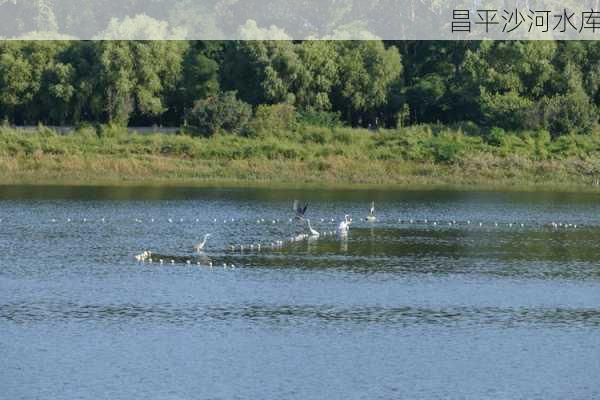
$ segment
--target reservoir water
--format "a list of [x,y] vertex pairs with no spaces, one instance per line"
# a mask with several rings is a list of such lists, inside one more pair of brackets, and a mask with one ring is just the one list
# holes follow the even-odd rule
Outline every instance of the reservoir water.
[[[67,187],[12,187],[0,187],[0,398],[11,399],[593,399],[600,397],[600,194],[507,193],[479,192],[327,190]],[[316,240],[286,241],[308,229],[293,218],[293,199],[309,202],[306,214],[317,232],[333,232],[346,213],[354,219],[347,239],[325,234]],[[139,263],[133,258],[146,249],[160,255],[164,263]],[[204,254],[193,254],[192,246],[211,232]],[[375,200],[378,222],[364,222],[371,202]],[[237,250],[241,243],[254,249]]]

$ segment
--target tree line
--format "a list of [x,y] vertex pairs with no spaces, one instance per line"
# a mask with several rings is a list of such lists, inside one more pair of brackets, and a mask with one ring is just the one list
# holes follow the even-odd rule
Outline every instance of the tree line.
[[373,41],[0,41],[0,119],[13,124],[43,124],[55,125],[93,123],[176,126],[184,125],[193,110],[221,99],[228,100],[219,108],[220,116],[232,112],[229,107],[239,107],[246,114],[262,105],[286,104],[302,115],[334,115],[349,126],[390,127],[427,123],[449,124],[470,121],[482,126],[516,130],[546,129],[554,136],[572,133],[589,133],[598,125],[600,113],[600,43],[596,41],[401,41]]

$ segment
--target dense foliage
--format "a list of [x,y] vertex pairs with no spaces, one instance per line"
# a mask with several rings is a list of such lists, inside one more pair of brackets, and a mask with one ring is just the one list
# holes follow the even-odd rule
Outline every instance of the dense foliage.
[[252,109],[248,104],[236,98],[236,92],[226,92],[212,96],[197,101],[194,106],[188,113],[186,119],[186,130],[196,135],[211,136],[220,131],[224,131],[238,134],[243,133],[252,115]]
[[[240,132],[248,110],[241,102],[247,103],[266,118],[264,105],[286,105],[277,112],[293,109],[298,115],[330,121],[339,119],[352,126],[393,128],[425,123],[450,124],[467,121],[483,127],[510,130],[545,130],[554,137],[575,133],[589,133],[598,125],[600,112],[600,42],[513,41],[482,42],[282,41],[183,42],[179,41],[6,41],[0,43],[0,119],[16,124],[48,124],[111,123],[137,125],[196,126],[201,134],[210,134],[221,129]],[[231,119],[242,118],[231,126]],[[230,92],[237,92],[237,101]],[[228,101],[230,106],[219,106]]]

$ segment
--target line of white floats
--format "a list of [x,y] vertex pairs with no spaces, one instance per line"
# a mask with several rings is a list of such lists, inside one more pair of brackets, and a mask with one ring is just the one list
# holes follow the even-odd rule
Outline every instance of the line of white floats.
[[[424,220],[410,219],[407,220],[401,219],[396,220],[379,220],[376,222],[385,223],[396,222],[401,224],[422,225],[437,226],[441,227],[446,226],[470,226],[487,227],[491,226],[496,227],[513,227],[540,226],[557,229],[562,228],[571,228],[576,229],[582,226],[581,225],[569,223],[557,222],[550,222],[542,225],[532,224],[528,225],[524,223],[512,222],[475,222],[470,220],[462,221],[453,220],[447,221],[423,219]],[[152,218],[147,220],[136,218],[131,221],[139,224],[150,223],[160,223],[164,221],[170,224],[179,222],[184,223],[188,221],[182,218],[177,220],[170,218],[165,220]],[[86,218],[79,219],[67,218],[66,222],[70,223],[74,222],[91,223],[96,222],[105,223],[110,222],[105,218],[96,221]],[[258,224],[266,224],[275,225],[283,223],[281,219],[258,219],[254,222]],[[237,223],[252,222],[254,221],[232,218],[228,220],[223,220],[223,224],[239,222]],[[321,217],[320,222],[334,224],[338,222],[335,218],[327,219]],[[191,221],[196,223],[207,222],[199,219],[192,219]],[[59,223],[58,219],[54,218],[49,221],[52,223]],[[375,224],[375,221],[368,221],[367,226]],[[221,220],[213,219],[212,223],[220,223]],[[290,219],[285,222],[294,223],[294,219]],[[0,223],[2,223],[3,219],[0,219]]]
[[[150,251],[145,251],[140,254],[135,256],[135,258],[138,262],[152,264],[154,263],[162,265],[169,264],[173,265],[178,264],[173,258],[161,258],[161,256],[153,253]],[[209,263],[203,264],[199,261],[193,262],[191,258],[190,258],[185,261],[185,265],[194,265],[203,267],[214,268],[218,265],[214,265],[212,261],[207,261]],[[221,267],[225,269],[229,268],[234,269],[237,267],[233,264],[222,263]]]

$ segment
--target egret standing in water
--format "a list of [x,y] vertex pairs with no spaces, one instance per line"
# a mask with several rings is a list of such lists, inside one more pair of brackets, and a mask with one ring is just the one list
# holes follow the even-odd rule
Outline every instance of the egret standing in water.
[[343,237],[347,236],[349,231],[349,227],[351,223],[351,218],[350,220],[349,215],[345,215],[344,220],[339,224],[338,229],[338,234]]
[[307,219],[308,229],[309,227],[310,236],[313,238],[318,238],[320,235],[320,233],[314,229],[312,227],[309,219]]
[[373,201],[370,208],[369,214],[366,218],[366,221],[371,222],[375,222],[377,219],[375,215],[375,206]]
[[207,242],[207,239],[212,235],[210,234],[206,234],[204,237],[203,241],[197,244],[193,247],[196,252],[198,253],[202,253],[204,249]]
[[293,210],[296,214],[295,218],[300,220],[304,219],[304,216],[306,212],[308,205],[306,202],[302,207],[299,203],[298,200],[294,200],[293,206]]

